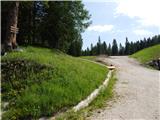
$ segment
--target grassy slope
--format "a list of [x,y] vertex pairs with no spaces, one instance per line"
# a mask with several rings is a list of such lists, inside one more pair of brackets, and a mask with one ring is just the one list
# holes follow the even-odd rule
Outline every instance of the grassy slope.
[[81,58],[89,60],[95,60],[97,56],[80,56],[80,58]]
[[[106,76],[107,69],[106,68],[90,62],[81,60],[50,49],[40,48],[26,47],[23,52],[19,52],[11,53],[4,57],[2,57],[2,62],[8,61],[17,60],[21,59],[35,62],[41,65],[49,66],[49,70],[48,68],[41,71],[40,74],[35,75],[33,71],[27,71],[30,77],[26,77],[27,84],[19,94],[16,94],[16,97],[10,97],[9,103],[13,103],[9,107],[7,112],[3,114],[3,119],[13,119],[22,118],[20,119],[29,118],[38,118],[42,116],[51,116],[52,114],[64,109],[72,106],[76,104],[83,99],[102,83]],[[6,87],[9,84],[6,82],[2,82],[2,91],[4,86]],[[15,91],[12,93],[16,93],[16,89],[10,87],[9,91],[10,90]],[[18,77],[15,76],[11,78],[13,82],[16,77],[17,82]],[[6,101],[7,95],[2,93]],[[19,81],[23,81],[21,78]],[[47,78],[46,80],[43,78]],[[3,71],[2,74],[3,77]],[[3,102],[3,96],[2,99]]]
[[102,91],[100,93],[97,97],[97,98],[93,100],[89,106],[77,112],[73,112],[72,110],[65,113],[56,117],[56,120],[65,120],[63,119],[68,120],[84,120],[93,113],[94,113],[94,110],[97,109],[105,107],[107,105],[106,102],[107,101],[108,101],[114,97],[114,93],[113,89],[115,84],[117,80],[115,76],[116,75],[112,75],[112,77],[109,81],[108,86]]
[[140,62],[145,63],[150,61],[154,59],[160,58],[160,45],[156,45],[148,48],[146,48],[140,51],[135,53],[136,54],[131,55],[131,57],[138,59]]

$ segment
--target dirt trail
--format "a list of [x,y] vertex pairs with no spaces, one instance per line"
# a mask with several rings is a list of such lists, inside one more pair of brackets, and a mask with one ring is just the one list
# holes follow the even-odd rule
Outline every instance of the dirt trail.
[[98,110],[93,112],[93,115],[88,119],[93,120],[138,120],[160,120],[160,72],[156,70],[149,69],[142,66],[136,61],[133,59],[129,58],[126,56],[113,56],[115,57],[107,58],[102,58],[104,62],[115,65],[117,68],[117,76],[118,80],[116,84],[115,91],[118,97],[115,97],[116,101],[110,101],[107,106],[111,107],[107,107],[102,110]]

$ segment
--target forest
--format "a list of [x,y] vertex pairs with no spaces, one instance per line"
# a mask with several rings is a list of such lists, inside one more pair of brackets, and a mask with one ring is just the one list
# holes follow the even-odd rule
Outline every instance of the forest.
[[[1,10],[2,20],[2,44],[3,44],[14,49],[17,45],[24,46],[30,45],[43,47],[54,48],[58,49],[68,54],[75,56],[80,56],[83,41],[82,40],[81,33],[91,24],[90,17],[91,16],[87,10],[84,7],[83,3],[80,1],[60,1],[62,2],[54,1],[21,1],[13,2],[9,1],[11,2],[2,2],[1,6],[2,12]],[[17,37],[16,39],[17,43],[13,42],[12,45],[10,40],[11,38],[10,28],[13,24],[13,22],[15,23],[13,27],[16,27],[20,30],[15,32]]]
[[116,42],[116,39],[113,39],[113,43],[111,45],[109,42],[108,46],[105,41],[103,42],[101,42],[101,39],[99,35],[98,40],[98,41],[96,45],[94,47],[92,43],[90,47],[91,48],[87,47],[87,49],[82,51],[82,55],[85,56],[102,55],[100,54],[106,55],[110,55],[108,56],[113,55],[113,56],[116,55],[130,55],[145,48],[147,48],[155,45],[160,44],[160,35],[155,35],[155,36],[147,38],[142,39],[144,40],[139,40],[135,42],[129,42],[128,38],[126,36],[126,39],[125,46],[122,46],[121,42],[118,46],[117,40]]

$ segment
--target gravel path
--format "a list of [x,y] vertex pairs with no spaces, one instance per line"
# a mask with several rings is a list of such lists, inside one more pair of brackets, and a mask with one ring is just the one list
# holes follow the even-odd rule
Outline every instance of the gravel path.
[[94,111],[92,116],[87,119],[94,120],[145,120],[160,120],[160,72],[156,70],[149,69],[142,66],[137,62],[133,59],[129,58],[126,56],[113,56],[115,57],[107,58],[103,58],[103,61],[107,63],[115,65],[117,68],[117,76],[118,80],[116,84],[115,91],[118,97],[115,97],[116,101],[113,101],[113,100],[108,103],[106,103],[108,107],[104,108],[104,110],[98,110]]

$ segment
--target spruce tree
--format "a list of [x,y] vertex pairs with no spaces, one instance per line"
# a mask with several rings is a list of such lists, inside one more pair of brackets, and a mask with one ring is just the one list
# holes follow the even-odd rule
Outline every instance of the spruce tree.
[[110,42],[107,50],[109,56],[112,55],[112,50]]
[[116,39],[113,39],[112,48],[112,55],[118,55],[118,48],[117,44]]
[[119,49],[119,55],[124,55],[124,48],[121,44],[120,42]]
[[127,37],[126,36],[125,49],[125,55],[129,55],[130,53],[130,44]]
[[93,44],[91,42],[91,46],[90,55],[91,55],[95,54],[93,52]]
[[107,46],[105,40],[102,45],[102,54],[107,54]]
[[101,48],[102,50],[101,45],[101,39],[99,35],[98,39],[97,48],[97,54],[100,55],[101,53]]

